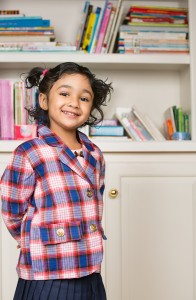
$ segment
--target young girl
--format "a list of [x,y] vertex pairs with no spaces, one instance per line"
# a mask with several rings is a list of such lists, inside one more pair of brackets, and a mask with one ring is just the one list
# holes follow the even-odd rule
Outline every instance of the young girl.
[[48,70],[34,67],[29,73],[26,79],[26,88],[39,87],[39,105],[33,109],[28,109],[29,115],[38,121],[38,137],[24,142],[16,148],[8,165],[1,179],[2,216],[8,229],[17,242],[20,253],[17,269],[19,279],[15,293],[14,300],[48,300],[103,300],[107,298],[100,273],[103,254],[102,238],[106,240],[101,223],[102,219],[105,166],[103,156],[99,148],[88,139],[86,135],[78,131],[79,127],[86,125],[95,125],[103,119],[103,112],[100,106],[106,104],[107,97],[111,96],[112,86],[104,81],[96,78],[87,68],[75,63],[67,62]]

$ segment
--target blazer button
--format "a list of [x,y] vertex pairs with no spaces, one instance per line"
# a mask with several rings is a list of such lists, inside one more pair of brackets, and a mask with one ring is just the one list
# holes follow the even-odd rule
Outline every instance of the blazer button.
[[58,230],[57,228],[57,234],[59,237],[63,237],[65,233],[63,228],[59,228]]
[[87,195],[89,198],[93,196],[93,193],[91,189],[87,189]]
[[90,226],[90,230],[93,232],[97,231],[97,228],[96,224],[91,224]]

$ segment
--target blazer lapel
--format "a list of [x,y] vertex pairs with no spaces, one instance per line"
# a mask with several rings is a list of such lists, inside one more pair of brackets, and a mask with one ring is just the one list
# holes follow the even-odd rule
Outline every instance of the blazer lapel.
[[95,166],[93,165],[96,165],[96,161],[92,155],[91,155],[85,148],[83,152],[84,154],[84,158],[85,162],[84,164],[84,168],[81,166],[78,160],[75,156],[74,154],[68,147],[64,146],[60,149],[59,150],[59,158],[62,163],[65,164],[71,168],[69,169],[71,169],[81,177],[86,180],[92,185],[94,183],[94,179],[93,175]]

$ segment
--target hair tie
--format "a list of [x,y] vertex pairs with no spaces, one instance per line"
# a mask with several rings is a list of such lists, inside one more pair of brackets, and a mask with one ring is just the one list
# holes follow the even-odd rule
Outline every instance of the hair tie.
[[44,69],[42,73],[43,77],[44,76],[47,74],[48,70],[49,69]]
[[40,83],[43,79],[46,74],[47,74],[48,70],[49,69],[44,69],[42,72],[41,76],[40,74],[39,85]]

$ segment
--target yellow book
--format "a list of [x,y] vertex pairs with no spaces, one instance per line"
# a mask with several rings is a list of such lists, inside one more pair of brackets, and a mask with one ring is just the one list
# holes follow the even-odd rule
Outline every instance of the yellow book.
[[95,23],[96,17],[96,13],[92,12],[90,15],[89,20],[87,26],[87,27],[84,38],[82,46],[82,50],[87,50],[88,45],[90,44],[90,40],[92,35],[93,29],[93,27]]

